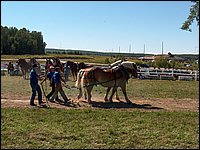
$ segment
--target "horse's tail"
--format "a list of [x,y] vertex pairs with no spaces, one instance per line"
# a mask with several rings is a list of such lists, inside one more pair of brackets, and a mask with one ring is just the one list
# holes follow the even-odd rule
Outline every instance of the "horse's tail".
[[81,87],[81,79],[83,75],[84,71],[82,70],[80,70],[77,75],[77,78],[75,86],[80,89]]
[[76,87],[79,89],[79,93],[78,98],[79,100],[82,96],[82,94],[84,90],[84,81],[83,83],[84,77],[84,70],[81,69],[78,73],[77,76],[77,78],[75,86]]

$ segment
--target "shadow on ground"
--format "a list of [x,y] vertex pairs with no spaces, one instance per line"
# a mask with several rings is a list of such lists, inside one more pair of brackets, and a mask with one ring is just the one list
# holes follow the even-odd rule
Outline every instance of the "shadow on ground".
[[162,109],[164,108],[157,107],[153,107],[149,104],[137,104],[133,103],[119,102],[97,102],[93,101],[91,105],[92,107],[103,108],[134,108],[149,109]]

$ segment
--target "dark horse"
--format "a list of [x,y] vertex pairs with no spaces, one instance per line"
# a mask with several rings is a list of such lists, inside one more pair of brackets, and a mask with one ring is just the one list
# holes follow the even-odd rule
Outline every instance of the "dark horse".
[[78,63],[77,70],[77,72],[82,69],[89,68],[89,67],[93,67],[93,65],[88,65],[83,62],[79,62],[81,63]]
[[69,66],[72,73],[72,75],[75,81],[77,79],[76,76],[77,78],[78,66],[77,68],[77,63],[71,61],[67,61],[67,66]]

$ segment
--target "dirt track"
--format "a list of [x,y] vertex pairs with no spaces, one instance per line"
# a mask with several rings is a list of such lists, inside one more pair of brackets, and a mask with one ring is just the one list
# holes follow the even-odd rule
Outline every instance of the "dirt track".
[[[134,109],[153,111],[199,111],[199,100],[187,99],[177,99],[179,100],[173,99],[161,99],[157,98],[149,99],[140,98],[136,98],[133,100],[133,104],[127,104],[124,99],[121,99],[121,101],[114,100],[112,103],[106,102],[104,102],[103,97],[95,97],[93,98],[93,102],[90,106],[85,100],[81,99],[79,101],[74,97],[70,98],[73,102],[70,106],[66,106],[61,103],[55,102],[56,103],[48,102],[51,108],[55,108],[74,109],[80,109],[91,108],[93,109],[98,108],[102,108],[106,109],[110,108],[115,109],[125,109],[130,110]],[[12,107],[18,107],[29,108],[33,107],[29,105],[29,97],[25,96],[13,95],[7,95],[3,93],[1,93],[1,108]],[[38,103],[37,98],[35,101],[36,105]],[[44,99],[43,97],[43,101],[47,101]]]

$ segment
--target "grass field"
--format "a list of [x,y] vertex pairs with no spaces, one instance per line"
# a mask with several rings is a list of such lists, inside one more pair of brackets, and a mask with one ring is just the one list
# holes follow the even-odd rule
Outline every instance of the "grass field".
[[[197,81],[178,81],[156,80],[145,80],[131,79],[128,81],[127,88],[127,93],[129,97],[134,99],[136,97],[157,98],[165,98],[184,99],[190,98],[193,99],[199,99],[199,82]],[[15,95],[25,95],[29,96],[30,94],[31,89],[29,84],[29,80],[23,80],[21,76],[2,76],[1,79],[1,92],[7,93],[11,93]],[[104,87],[100,86],[94,86],[94,88],[92,92],[94,97],[97,96],[104,96],[106,90]],[[69,95],[73,96],[73,97],[78,95],[78,90],[73,88],[74,89],[70,89],[64,88],[64,91]],[[66,83],[71,87],[75,85],[75,82],[70,81]],[[121,90],[119,88],[119,94],[123,99],[123,95]],[[69,79],[73,80],[72,79],[71,76]],[[19,88],[19,87],[23,87],[24,88]],[[45,88],[45,83],[44,86]]]
[[[101,149],[107,148],[134,149],[158,149],[163,148],[170,149],[174,148],[185,149],[199,149],[199,112],[195,111],[180,111],[176,110],[172,111],[161,110],[153,111],[148,111],[144,109],[122,109],[112,108],[108,109],[102,108],[88,108],[82,109],[76,108],[68,109],[54,108],[46,109],[24,107],[20,108],[1,108],[1,148],[4,149],[54,149],[86,149],[90,148]],[[186,99],[195,101],[199,100],[199,81],[178,81],[156,80],[146,80],[130,79],[127,85],[127,95],[134,103],[134,99],[161,98],[162,102],[168,99],[174,99],[180,102]],[[12,99],[21,98],[30,99],[31,89],[28,80],[23,80],[21,76],[1,76],[1,94],[7,96]],[[105,63],[106,57],[102,57],[74,55],[58,55],[59,58],[68,59],[79,62],[80,61],[99,63]],[[10,56],[3,55],[0,59],[5,59],[30,58],[34,57],[39,58],[56,57],[55,53],[54,55],[44,55],[32,56],[28,55]],[[92,93],[92,100],[99,96],[103,99],[106,89],[100,86],[95,86]],[[63,88],[69,98],[78,96],[78,90],[74,88],[69,89]],[[75,82],[70,81],[66,83],[71,87],[74,86]],[[120,89],[119,91],[120,99],[124,98]],[[116,59],[108,57],[110,62],[114,62]]]
[[[153,112],[136,109],[97,109],[87,108],[89,109],[65,109],[53,108],[49,109],[29,108],[1,108],[1,148],[59,148],[63,149],[90,148],[128,148],[179,148],[188,149],[199,148],[199,112],[183,111],[175,111],[171,112],[165,111],[157,111]],[[146,80],[130,79],[127,86],[127,93],[131,100],[139,97],[152,98],[173,98],[179,101],[183,99],[199,99],[199,82],[195,81],[177,81],[155,80]],[[29,84],[29,80],[24,80],[19,76],[1,76],[1,93],[13,94],[15,96],[21,96],[21,95],[29,97],[31,89]],[[103,97],[105,93],[105,88],[98,86],[93,89],[93,97]],[[65,93],[70,97],[76,97],[78,93],[78,89],[68,89],[64,88]],[[67,85],[73,86],[75,82],[69,81]],[[123,98],[122,92],[120,90],[119,93],[120,97]]]
[[[28,59],[35,57],[37,59],[43,59],[56,57],[62,59],[60,60],[65,59],[66,61],[66,59],[71,61],[78,62],[82,62],[95,63],[106,64],[110,62],[111,63],[112,63],[119,59],[119,58],[112,57],[108,56],[101,56],[85,55],[80,55],[64,54],[48,54],[44,55],[1,55],[1,59],[2,61],[9,60],[11,61],[13,60],[21,58]],[[136,62],[139,60],[132,58],[129,59],[135,62]],[[42,63],[44,63],[43,61]],[[14,62],[16,61],[13,61]]]
[[1,109],[1,148],[14,148],[18,149],[35,148],[57,148],[73,149],[94,148],[120,148],[124,149],[139,148],[181,148],[186,149],[199,148],[199,117],[198,113],[192,112],[146,112],[136,111],[116,110],[112,109],[108,110],[85,110],[73,109],[69,110],[61,109],[15,109]]

